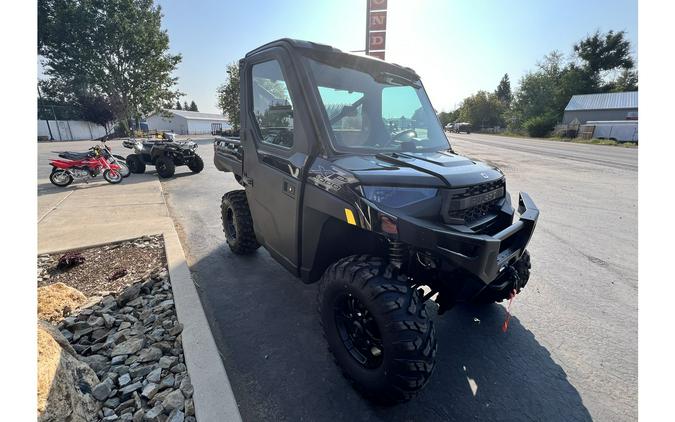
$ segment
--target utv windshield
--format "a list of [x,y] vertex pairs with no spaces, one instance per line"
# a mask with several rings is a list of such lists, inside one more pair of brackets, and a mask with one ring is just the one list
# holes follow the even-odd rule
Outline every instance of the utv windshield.
[[432,107],[420,82],[388,71],[390,65],[374,63],[368,65],[367,71],[340,63],[341,67],[308,58],[327,119],[332,130],[332,141],[334,149],[340,152],[377,153],[388,152],[417,152],[445,150],[450,147]]

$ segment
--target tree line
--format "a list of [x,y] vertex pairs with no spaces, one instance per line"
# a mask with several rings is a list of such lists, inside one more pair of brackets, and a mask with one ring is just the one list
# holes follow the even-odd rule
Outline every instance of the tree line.
[[494,91],[480,91],[464,99],[455,111],[439,113],[439,118],[444,126],[449,123],[460,122],[468,122],[477,130],[496,127],[505,128],[512,132],[526,133],[530,136],[542,137],[549,135],[557,123],[561,121],[565,107],[573,95],[599,93],[631,91],[638,91],[638,73],[631,52],[631,45],[624,31],[610,31],[603,33],[598,31],[574,44],[571,55],[567,59],[560,51],[553,51],[546,55],[537,65],[535,70],[529,72],[522,77],[516,90],[512,91],[508,74],[505,74]]
[[167,108],[178,110],[194,111],[197,112],[199,111],[197,106],[194,100],[188,105],[187,101],[184,101],[183,105],[181,105],[180,101],[176,101],[176,104],[170,107],[164,107]]

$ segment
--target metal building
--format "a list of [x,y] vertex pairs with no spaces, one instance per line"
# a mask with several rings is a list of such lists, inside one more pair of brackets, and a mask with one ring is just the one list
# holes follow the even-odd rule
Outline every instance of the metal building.
[[178,134],[185,135],[210,134],[216,131],[231,129],[231,126],[225,116],[217,114],[197,112],[181,110],[166,109],[152,114],[145,119],[149,130],[156,131],[172,132]]
[[579,123],[583,124],[589,121],[605,121],[638,120],[638,91],[633,92],[625,92],[594,94],[574,95],[570,100],[564,111],[563,120],[562,124],[570,124],[576,119]]

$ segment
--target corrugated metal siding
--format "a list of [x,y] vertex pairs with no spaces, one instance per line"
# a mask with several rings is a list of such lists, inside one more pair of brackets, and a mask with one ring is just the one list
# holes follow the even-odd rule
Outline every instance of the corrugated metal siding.
[[627,92],[611,93],[597,94],[575,95],[571,98],[564,111],[587,110],[627,109],[638,109],[638,91],[634,92]]
[[155,114],[148,117],[146,120],[149,130],[163,131],[167,131],[179,134],[187,134],[187,120],[179,116],[175,115],[167,118],[159,114]]
[[84,140],[93,140],[105,136],[105,131],[104,127],[87,121],[78,121],[72,120],[68,121],[60,120],[59,121],[49,120],[49,128],[46,120],[38,120],[38,136],[49,136],[50,127],[54,140],[59,141]]
[[629,112],[636,111],[636,109],[612,109],[608,110],[580,110],[564,111],[562,124],[569,124],[576,118],[582,124],[588,121],[601,120],[599,121],[616,120],[626,120]]

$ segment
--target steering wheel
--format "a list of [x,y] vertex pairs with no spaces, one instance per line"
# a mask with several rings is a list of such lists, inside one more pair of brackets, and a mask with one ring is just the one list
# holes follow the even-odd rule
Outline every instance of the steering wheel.
[[412,140],[412,139],[417,137],[417,132],[413,129],[406,129],[393,134],[391,140],[395,142],[404,142]]

